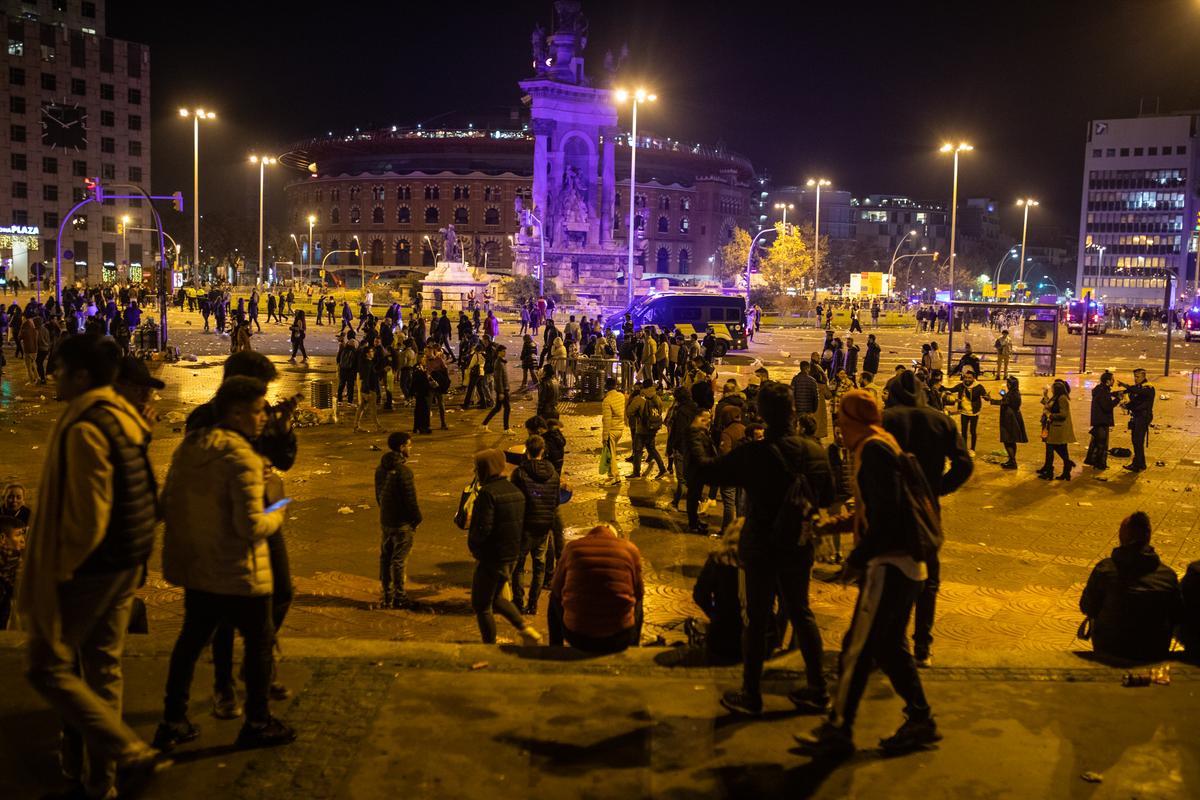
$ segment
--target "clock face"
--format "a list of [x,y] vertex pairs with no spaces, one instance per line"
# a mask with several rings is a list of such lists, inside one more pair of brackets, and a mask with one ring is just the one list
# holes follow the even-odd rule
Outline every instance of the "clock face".
[[72,104],[51,104],[43,105],[41,114],[42,134],[42,143],[51,147],[78,150],[86,149],[87,144],[86,128],[87,114],[83,107]]

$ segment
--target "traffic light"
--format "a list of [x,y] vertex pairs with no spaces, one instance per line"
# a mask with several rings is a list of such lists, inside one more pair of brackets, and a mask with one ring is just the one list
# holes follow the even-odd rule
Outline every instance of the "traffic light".
[[172,194],[172,207],[175,212],[183,212],[183,202],[182,193],[177,191]]
[[93,196],[96,201],[102,203],[104,200],[104,194],[102,185],[99,177],[89,177],[84,180],[85,185],[85,189],[89,194]]

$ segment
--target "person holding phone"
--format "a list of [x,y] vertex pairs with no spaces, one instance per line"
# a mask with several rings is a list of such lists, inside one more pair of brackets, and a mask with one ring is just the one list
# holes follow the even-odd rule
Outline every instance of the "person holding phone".
[[1018,467],[1016,459],[1017,444],[1028,442],[1025,426],[1021,410],[1021,399],[1019,381],[1016,376],[1009,375],[1006,380],[1006,388],[999,391],[1000,399],[990,399],[991,403],[999,406],[1000,439],[1008,455],[1008,459],[999,466],[1003,469],[1012,470]]

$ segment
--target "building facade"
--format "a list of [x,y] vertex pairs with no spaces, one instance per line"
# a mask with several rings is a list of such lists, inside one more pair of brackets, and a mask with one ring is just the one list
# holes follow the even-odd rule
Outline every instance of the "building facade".
[[1091,121],[1086,141],[1079,237],[1076,257],[1078,294],[1087,292],[1109,304],[1162,306],[1170,279],[1174,299],[1195,294],[1196,231],[1200,209],[1197,193],[1197,135],[1199,116],[1193,113]]
[[[51,271],[60,222],[83,196],[85,178],[150,186],[150,60],[147,46],[106,37],[103,0],[1,0],[6,37],[3,75],[5,98],[0,111],[0,233],[0,261],[7,275],[28,283],[30,265],[41,262]],[[63,233],[62,249],[73,254],[63,270],[63,282],[137,281],[151,265],[150,233],[135,229],[152,227],[148,211],[139,201],[109,200],[102,206],[85,206]]]

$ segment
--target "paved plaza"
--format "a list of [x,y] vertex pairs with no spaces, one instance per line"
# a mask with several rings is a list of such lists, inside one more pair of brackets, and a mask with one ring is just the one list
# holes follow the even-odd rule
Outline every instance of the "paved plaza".
[[[685,618],[697,614],[690,590],[713,540],[686,532],[686,517],[670,508],[673,483],[645,480],[604,487],[597,472],[599,404],[564,402],[566,477],[575,495],[563,511],[569,537],[600,521],[614,521],[642,551],[647,584],[645,645],[627,661],[546,662],[538,655],[480,647],[468,595],[473,562],[452,517],[476,449],[517,443],[521,438],[477,432],[483,411],[449,412],[450,429],[417,439],[411,461],[424,514],[409,566],[414,611],[378,610],[378,520],[372,478],[388,431],[411,429],[411,408],[381,414],[382,434],[354,434],[351,419],[299,430],[299,460],[285,478],[293,503],[286,531],[297,595],[283,632],[283,677],[301,691],[282,714],[302,731],[298,745],[265,755],[229,752],[234,729],[196,712],[208,733],[161,797],[377,797],[420,786],[414,797],[490,797],[498,784],[526,794],[574,787],[579,796],[739,797],[780,791],[825,797],[853,796],[893,784],[932,797],[1132,796],[1183,797],[1200,782],[1194,758],[1181,743],[1199,733],[1171,715],[1195,703],[1196,673],[1178,666],[1174,685],[1133,692],[1119,687],[1119,673],[1077,656],[1078,596],[1092,564],[1115,546],[1117,521],[1135,509],[1150,513],[1157,552],[1177,571],[1200,556],[1198,415],[1189,390],[1189,371],[1200,366],[1200,345],[1176,340],[1171,377],[1161,378],[1163,333],[1135,331],[1091,338],[1088,375],[1077,375],[1079,340],[1064,333],[1058,374],[1071,382],[1077,462],[1085,453],[1089,389],[1106,366],[1128,381],[1133,367],[1147,367],[1159,392],[1146,472],[1136,476],[1113,466],[1099,477],[1081,467],[1069,483],[1037,480],[1041,442],[1021,446],[1019,471],[1002,471],[995,409],[983,412],[975,475],[944,506],[947,533],[929,694],[947,736],[941,750],[892,763],[866,753],[830,774],[789,751],[792,736],[812,723],[781,711],[753,728],[717,713],[719,691],[737,684],[737,671],[677,666]],[[151,367],[166,383],[150,454],[161,478],[182,435],[182,415],[214,393],[229,340],[200,332],[199,315],[171,312],[172,338],[185,360]],[[156,555],[143,594],[149,610],[150,636],[133,638],[127,706],[137,729],[149,733],[159,707],[165,657],[182,618],[181,592],[162,582]],[[11,365],[0,385],[0,435],[5,454],[0,480],[36,483],[46,436],[59,410],[48,387],[29,386]],[[49,773],[50,721],[20,678],[18,641],[10,633],[0,649],[7,742],[27,723],[37,735],[21,741],[16,794],[20,797]],[[287,364],[285,327],[271,325],[253,343],[281,367],[272,395],[282,397],[334,376],[335,329],[309,327],[309,366]],[[809,326],[765,327],[750,351],[727,359],[720,372],[744,376],[759,359],[776,379],[791,380],[797,359],[818,348],[822,334]],[[832,580],[833,566],[818,565],[812,603],[830,651],[838,648],[856,593]],[[881,681],[870,690],[859,739],[869,743],[895,726],[900,705]],[[909,329],[879,328],[883,374],[919,355],[919,344],[932,338]],[[1040,390],[1049,380],[1018,359],[1027,427],[1035,431]],[[977,350],[988,351],[996,332],[976,327],[965,334]],[[535,397],[522,394],[513,408],[514,427],[533,413]],[[200,709],[208,704],[208,675],[201,671],[194,698]],[[772,661],[776,678],[789,676],[794,655]],[[1084,771],[1111,773],[1102,785],[1081,781]],[[506,322],[501,337],[514,351],[517,326]],[[1113,739],[1100,733],[1117,718],[1123,731]],[[1129,445],[1120,421],[1112,445]]]

